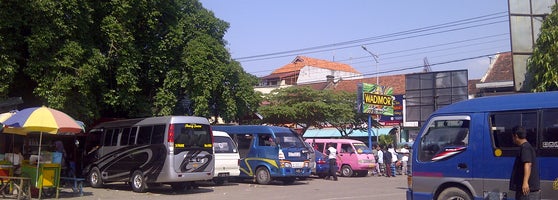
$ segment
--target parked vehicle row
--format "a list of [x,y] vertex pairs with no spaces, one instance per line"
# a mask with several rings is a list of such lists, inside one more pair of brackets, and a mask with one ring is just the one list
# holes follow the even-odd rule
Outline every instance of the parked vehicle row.
[[[286,127],[249,125],[239,126],[211,126],[206,118],[187,116],[165,116],[104,122],[92,128],[87,135],[86,146],[86,164],[82,173],[91,187],[101,187],[108,182],[128,182],[134,192],[145,192],[150,184],[169,184],[175,190],[182,190],[198,181],[210,180],[219,185],[227,181],[232,177],[242,179],[253,179],[259,184],[267,184],[275,180],[288,184],[308,178],[312,173],[322,177],[326,176],[329,170],[324,148],[327,143],[335,142],[339,149],[339,154],[344,160],[338,164],[343,176],[365,176],[374,163],[370,150],[361,142],[349,140],[338,140],[334,141],[317,139],[309,143],[305,142],[300,135]],[[315,150],[310,144],[323,147]]]

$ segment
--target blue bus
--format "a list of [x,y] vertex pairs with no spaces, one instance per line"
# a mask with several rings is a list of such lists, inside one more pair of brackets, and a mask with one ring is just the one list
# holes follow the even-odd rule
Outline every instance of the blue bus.
[[286,184],[292,184],[298,179],[305,179],[309,177],[311,173],[310,160],[313,152],[304,142],[298,134],[289,128],[272,126],[254,125],[237,125],[235,126],[212,126],[213,131],[222,131],[228,133],[238,145],[238,149],[240,156],[239,164],[240,170],[239,178],[252,178],[259,184],[263,185],[268,184],[273,180],[277,180],[282,181]]
[[441,108],[432,114],[422,127],[413,145],[411,161],[412,173],[408,178],[409,188],[407,192],[407,200],[418,200],[435,199],[439,200],[454,199],[511,199],[515,198],[515,192],[509,190],[509,182],[514,160],[519,148],[512,141],[512,127],[523,126],[528,134],[527,139],[530,143],[536,149],[541,183],[542,199],[555,199],[558,195],[558,92],[546,92],[544,93],[528,93],[477,98],[460,102]]

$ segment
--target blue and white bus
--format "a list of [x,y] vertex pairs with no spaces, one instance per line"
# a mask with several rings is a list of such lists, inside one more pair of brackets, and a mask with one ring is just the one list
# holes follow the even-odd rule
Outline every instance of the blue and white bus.
[[240,156],[239,164],[240,170],[240,178],[248,178],[255,179],[258,184],[269,184],[271,180],[277,180],[282,181],[286,184],[291,184],[298,179],[305,179],[309,177],[311,173],[310,161],[314,152],[307,146],[299,135],[291,129],[283,127],[256,125],[237,125],[235,126],[212,126],[213,130],[219,131],[223,131],[229,134],[238,145],[238,149]]
[[528,133],[527,140],[536,148],[541,182],[542,199],[556,199],[558,195],[558,92],[546,92],[544,93],[531,93],[497,96],[477,98],[456,103],[442,108],[434,112],[421,128],[413,146],[411,161],[412,165],[412,173],[409,177],[409,188],[407,192],[407,200],[487,199],[513,199],[516,194],[508,189],[514,160],[519,147],[512,142],[512,127],[523,126]]
[[105,122],[94,127],[88,132],[86,144],[87,156],[86,155],[87,164],[84,170],[84,174],[89,184],[93,187],[102,187],[105,182],[128,182],[134,192],[145,192],[149,183],[157,183],[170,184],[174,190],[182,190],[196,181],[213,179],[214,168],[213,137],[209,122],[206,118],[190,116],[164,116],[162,117],[155,117],[121,120]]

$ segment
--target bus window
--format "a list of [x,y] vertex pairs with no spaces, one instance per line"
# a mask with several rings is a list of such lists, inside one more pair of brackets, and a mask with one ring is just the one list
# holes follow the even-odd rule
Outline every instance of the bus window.
[[541,142],[540,148],[542,156],[558,156],[558,110],[544,110],[542,117],[543,122]]
[[109,146],[117,146],[118,142],[119,132],[120,134],[121,129],[117,128],[116,130],[115,128],[112,136],[111,145]]
[[139,127],[139,130],[136,144],[141,145],[151,144],[150,143],[151,139],[151,135],[153,126],[143,126]]
[[112,141],[114,130],[115,129],[107,129],[105,134],[103,146],[114,146],[112,145]]
[[122,146],[128,145],[129,144],[130,132],[130,128],[124,128],[122,132],[122,134],[120,144]]
[[437,120],[431,124],[427,131],[423,136],[420,142],[419,147],[420,152],[418,157],[420,161],[426,162],[431,161],[435,156],[446,148],[466,147],[468,145],[469,127],[469,120]]
[[516,151],[519,147],[513,143],[512,136],[512,131],[514,127],[519,126],[524,127],[527,133],[527,139],[533,147],[537,147],[536,143],[537,139],[537,113],[534,111],[527,111],[523,112],[505,112],[493,113],[490,117],[493,144],[493,148],[497,148],[502,150],[502,156],[516,156]]
[[130,132],[129,145],[131,145],[135,144],[136,141],[137,127],[133,127]]
[[174,124],[174,136],[175,152],[174,150],[175,155],[179,153],[187,150],[187,148],[201,148],[212,147],[212,142],[209,125],[199,124]]
[[155,125],[153,129],[152,135],[151,138],[151,144],[163,144],[164,140],[164,136],[166,127],[165,125]]

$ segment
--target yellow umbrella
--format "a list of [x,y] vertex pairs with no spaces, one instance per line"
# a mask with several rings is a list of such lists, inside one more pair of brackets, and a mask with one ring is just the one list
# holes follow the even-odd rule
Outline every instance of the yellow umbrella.
[[2,131],[0,132],[7,133],[22,135],[24,135],[27,133],[21,128],[7,126],[3,124],[5,121],[11,117],[16,114],[17,111],[11,111],[9,112],[8,112],[0,114],[0,122],[1,126],[4,126]]

